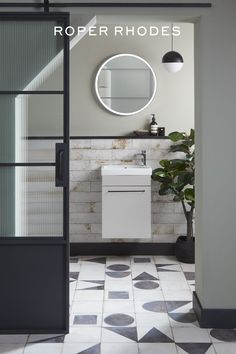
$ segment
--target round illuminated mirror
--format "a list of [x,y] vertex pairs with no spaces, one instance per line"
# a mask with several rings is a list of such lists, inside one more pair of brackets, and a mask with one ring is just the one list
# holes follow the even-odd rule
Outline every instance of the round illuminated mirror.
[[120,54],[111,57],[102,64],[97,73],[95,83],[95,88],[97,96],[101,104],[108,110],[114,114],[127,116],[135,114],[145,109],[150,104],[154,97],[156,92],[156,76],[151,66],[141,57],[131,54]]

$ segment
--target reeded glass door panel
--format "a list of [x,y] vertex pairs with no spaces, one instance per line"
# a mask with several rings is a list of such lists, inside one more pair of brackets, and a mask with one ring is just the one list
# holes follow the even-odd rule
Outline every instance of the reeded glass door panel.
[[0,163],[19,162],[55,162],[55,143],[63,141],[56,139],[44,139],[50,137],[63,137],[63,95],[32,94],[28,95],[21,94],[17,95],[0,95],[0,117],[1,121],[0,138]]
[[63,46],[64,40],[62,36],[54,36],[54,26],[63,26],[59,21],[21,21],[0,21],[0,91],[34,91],[63,90]]
[[48,236],[52,237],[59,236],[63,236],[63,187],[55,187],[55,167],[17,167],[2,167],[0,170],[0,192],[2,197],[0,200],[1,215],[0,226],[0,232],[1,236]]

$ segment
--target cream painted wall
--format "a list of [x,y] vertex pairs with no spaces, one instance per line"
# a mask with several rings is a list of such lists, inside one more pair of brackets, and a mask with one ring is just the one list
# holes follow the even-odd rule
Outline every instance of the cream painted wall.
[[[71,50],[70,75],[70,111],[71,135],[78,136],[117,135],[125,135],[133,132],[133,130],[147,128],[150,121],[151,112],[156,114],[158,125],[166,127],[167,133],[174,130],[188,131],[194,124],[194,94],[193,25],[189,23],[181,23],[181,37],[175,37],[174,46],[183,55],[185,63],[181,72],[172,75],[164,69],[161,63],[162,56],[170,49],[170,37],[142,37],[138,36],[130,37],[92,37],[87,35]],[[94,82],[97,69],[106,58],[119,53],[129,53],[139,55],[149,62],[157,76],[157,93],[152,103],[143,111],[138,114],[126,117],[115,115],[105,110],[98,101],[95,93]],[[58,125],[58,118],[61,114],[60,98],[53,97],[52,101],[48,102],[47,98],[42,97],[29,97],[29,135],[61,135],[62,130],[61,121]],[[44,83],[40,88],[58,87],[62,73],[59,67]],[[135,23],[131,15],[129,25],[142,25],[149,26],[150,24],[158,26],[171,24],[169,23],[147,22]],[[112,20],[114,24],[117,18],[113,16]],[[118,24],[121,20],[120,15],[117,19]]]

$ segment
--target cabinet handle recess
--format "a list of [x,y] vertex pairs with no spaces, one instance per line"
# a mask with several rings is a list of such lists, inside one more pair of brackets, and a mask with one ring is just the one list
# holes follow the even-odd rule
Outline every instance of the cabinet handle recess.
[[129,192],[134,193],[143,193],[146,191],[144,190],[108,190],[108,193],[131,193]]

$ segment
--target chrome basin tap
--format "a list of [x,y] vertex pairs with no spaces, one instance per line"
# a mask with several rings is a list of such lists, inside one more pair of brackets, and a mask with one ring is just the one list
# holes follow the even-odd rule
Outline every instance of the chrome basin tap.
[[142,150],[141,153],[140,153],[135,156],[140,156],[141,158],[141,162],[142,166],[146,166],[146,150]]

